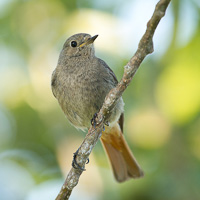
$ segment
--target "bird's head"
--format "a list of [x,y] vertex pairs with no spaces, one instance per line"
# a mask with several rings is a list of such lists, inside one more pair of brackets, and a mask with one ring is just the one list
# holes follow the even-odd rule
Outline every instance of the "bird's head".
[[98,35],[91,37],[91,35],[84,33],[80,33],[72,36],[67,39],[63,46],[62,52],[63,56],[65,56],[69,58],[74,57],[82,56],[86,56],[91,57],[89,56],[94,56],[94,47],[93,43],[98,36]]

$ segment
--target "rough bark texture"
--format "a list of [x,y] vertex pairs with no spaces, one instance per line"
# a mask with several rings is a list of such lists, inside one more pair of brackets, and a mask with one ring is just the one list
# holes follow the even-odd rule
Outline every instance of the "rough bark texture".
[[[124,73],[122,78],[117,86],[118,87],[113,88],[106,97],[103,105],[97,116],[96,121],[97,123],[95,127],[91,126],[84,140],[80,146],[78,154],[76,158],[77,163],[83,168],[85,168],[85,164],[92,150],[96,144],[101,135],[103,129],[103,125],[107,117],[116,103],[118,99],[122,96],[122,94],[127,87],[130,83],[132,79],[144,58],[149,54],[153,52],[153,36],[159,22],[164,15],[170,1],[171,0],[160,0],[157,4],[153,14],[147,25],[146,31],[139,43],[137,51],[124,68]],[[57,200],[67,200],[70,196],[73,189],[78,183],[80,177],[83,172],[79,169],[75,169],[72,167],[56,199]]]

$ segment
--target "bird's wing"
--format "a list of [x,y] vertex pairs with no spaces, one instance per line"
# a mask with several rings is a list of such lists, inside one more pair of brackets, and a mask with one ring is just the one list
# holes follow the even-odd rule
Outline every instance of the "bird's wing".
[[54,70],[52,74],[51,81],[51,87],[53,95],[56,97],[55,90],[56,82],[56,78],[57,74],[56,76],[56,70]]
[[118,84],[118,80],[117,80],[116,76],[112,70],[106,63],[106,62],[100,59],[99,58],[100,63],[106,68],[113,79],[114,84],[117,85]]

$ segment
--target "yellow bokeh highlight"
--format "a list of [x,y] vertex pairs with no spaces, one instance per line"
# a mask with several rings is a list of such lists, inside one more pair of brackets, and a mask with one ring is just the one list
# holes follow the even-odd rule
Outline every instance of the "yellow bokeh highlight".
[[176,57],[167,68],[163,72],[159,78],[157,84],[156,93],[156,97],[158,104],[163,112],[174,122],[180,124],[188,122],[191,119],[199,112],[200,106],[200,64],[199,47],[198,40],[190,45],[194,47],[192,48],[188,47],[179,52]]
[[43,0],[45,1],[40,1],[40,3],[36,3],[33,1],[27,1],[21,5],[18,9],[15,14],[15,20],[13,20],[12,25],[13,29],[17,29],[25,41],[26,40],[27,40],[29,45],[32,45],[32,50],[36,43],[39,44],[37,45],[43,44],[46,42],[49,44],[52,36],[58,34],[56,29],[57,27],[59,32],[60,31],[60,27],[64,22],[66,18],[66,11],[62,5],[59,1],[51,1],[51,3],[47,3],[47,0]]
[[106,52],[118,54],[121,54],[120,42],[121,40],[120,35],[117,34],[119,30],[119,26],[121,22],[120,19],[108,13],[100,11],[89,9],[81,9],[77,11],[72,13],[70,17],[72,20],[68,21],[68,26],[70,26],[70,30],[66,25],[66,32],[70,35],[81,32],[85,32],[94,35],[98,34],[100,38],[95,41],[95,46],[99,49]]
[[148,149],[156,149],[162,147],[168,140],[170,136],[170,126],[164,117],[157,111],[153,109],[147,109],[143,111],[138,111],[137,113],[131,114],[133,115],[129,117],[129,120],[127,124],[127,131],[128,139],[130,140],[138,146]]

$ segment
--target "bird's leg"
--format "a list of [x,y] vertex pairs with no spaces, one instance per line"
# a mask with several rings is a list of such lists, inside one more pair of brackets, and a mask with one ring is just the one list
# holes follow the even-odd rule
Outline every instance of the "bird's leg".
[[97,114],[96,112],[91,120],[91,125],[93,125],[95,129],[96,123]]
[[[76,152],[75,152],[73,156],[72,167],[76,169],[80,169],[81,171],[85,171],[86,169],[81,167],[78,163],[77,164],[76,158],[78,154],[79,148],[81,147],[79,147]],[[86,162],[87,165],[89,162],[89,157]]]
[[[94,127],[94,129],[97,123],[96,122],[97,114],[96,112],[91,120],[91,125],[95,126]],[[107,126],[109,126],[109,122],[107,121],[106,121],[103,123]],[[103,131],[105,131],[105,127],[103,124]]]
[[109,126],[109,122],[107,121],[106,121],[103,123],[107,126]]
[[105,131],[105,126],[109,126],[109,122],[107,121],[105,121],[103,127],[103,131]]

